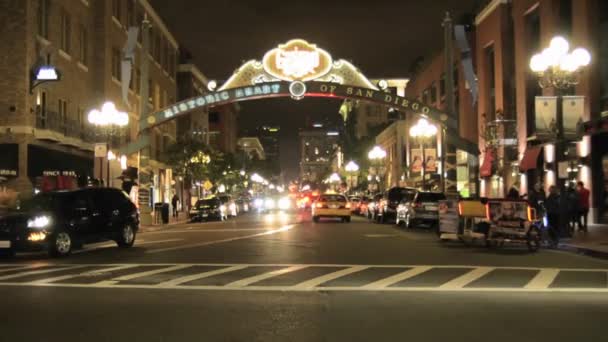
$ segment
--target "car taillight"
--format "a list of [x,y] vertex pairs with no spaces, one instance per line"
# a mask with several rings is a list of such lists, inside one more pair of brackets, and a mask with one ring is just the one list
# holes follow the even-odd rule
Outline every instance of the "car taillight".
[[347,209],[350,209],[351,208],[351,204],[349,203],[347,203],[346,206]]
[[458,212],[461,217],[463,214],[463,206],[462,202],[459,202],[458,205]]
[[323,208],[323,204],[321,203],[316,203],[316,207],[319,208]]
[[418,202],[417,201],[414,205],[414,208],[422,208],[422,203]]

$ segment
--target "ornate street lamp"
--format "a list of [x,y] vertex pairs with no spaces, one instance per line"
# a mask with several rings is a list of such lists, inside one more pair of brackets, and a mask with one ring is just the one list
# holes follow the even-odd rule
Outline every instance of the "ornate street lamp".
[[345,166],[345,170],[348,174],[348,181],[349,189],[353,189],[352,188],[356,181],[358,170],[359,172],[359,165],[354,162],[355,161],[349,161]]
[[585,67],[589,65],[591,61],[591,56],[588,50],[579,47],[570,52],[570,43],[560,35],[552,39],[548,48],[530,58],[530,68],[537,76],[539,80],[539,84],[541,88],[554,88],[558,99],[556,115],[556,130],[555,167],[556,181],[559,188],[563,191],[564,187],[564,183],[559,180],[559,163],[565,154],[567,142],[564,135],[563,100],[562,94],[564,90],[568,89],[578,84],[580,76]]
[[437,135],[437,127],[431,124],[425,119],[421,117],[416,124],[410,128],[410,136],[419,143],[422,151],[422,163],[421,167],[422,185],[423,190],[427,189],[426,188],[426,158],[425,149],[426,141],[433,137]]
[[[375,146],[372,150],[370,150],[368,154],[368,158],[371,162],[374,168],[375,168],[375,172],[377,176],[383,176],[384,172],[384,160],[387,155],[386,151],[379,146]],[[383,183],[378,179],[377,179],[378,183]],[[380,186],[379,189],[380,191]]]
[[[109,161],[116,159],[111,150],[111,142],[115,133],[115,130],[125,128],[129,123],[129,117],[127,113],[118,111],[113,102],[105,102],[100,110],[96,109],[91,110],[88,114],[88,119],[89,123],[102,129],[106,133],[107,145],[109,146],[104,148],[108,150],[106,158],[108,162],[107,165],[107,184],[109,187],[110,177],[110,170]],[[100,163],[100,180],[103,178],[102,173],[102,168]],[[103,156],[99,158],[103,160]]]

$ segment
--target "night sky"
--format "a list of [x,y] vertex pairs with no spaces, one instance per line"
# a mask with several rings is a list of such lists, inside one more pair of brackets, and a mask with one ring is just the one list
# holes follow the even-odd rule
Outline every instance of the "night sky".
[[[458,22],[463,14],[471,12],[481,0],[399,0],[352,1],[340,0],[329,1],[309,0],[305,1],[275,0],[250,1],[242,0],[151,0],[152,4],[179,42],[181,47],[192,52],[194,62],[209,79],[225,80],[245,61],[251,59],[261,59],[265,52],[293,38],[302,38],[326,50],[336,59],[342,58],[350,61],[370,78],[400,78],[409,77],[411,64],[419,57],[429,57],[441,49],[443,37],[441,23],[448,9]],[[281,143],[282,167],[291,177],[296,176],[298,168],[297,129],[304,126],[306,120],[314,120],[329,116],[335,120],[340,102],[323,99],[306,99],[298,102],[287,98],[241,102],[241,115],[239,121],[244,127],[264,123],[281,125],[283,138]]]

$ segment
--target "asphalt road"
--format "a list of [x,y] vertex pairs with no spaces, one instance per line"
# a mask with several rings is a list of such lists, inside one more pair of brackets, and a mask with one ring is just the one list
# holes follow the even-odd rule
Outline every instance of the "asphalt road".
[[123,250],[110,243],[91,245],[64,259],[49,259],[41,253],[23,254],[12,260],[3,260],[0,266],[0,295],[5,308],[0,315],[0,341],[286,341],[440,341],[554,341],[577,340],[608,341],[604,323],[608,313],[608,261],[548,249],[532,254],[520,246],[491,251],[478,247],[469,248],[456,243],[440,243],[433,234],[423,229],[407,231],[390,225],[377,225],[358,218],[349,223],[323,221],[314,225],[307,214],[278,215],[255,215],[251,214],[227,221],[178,225],[165,230],[138,234],[135,248]]

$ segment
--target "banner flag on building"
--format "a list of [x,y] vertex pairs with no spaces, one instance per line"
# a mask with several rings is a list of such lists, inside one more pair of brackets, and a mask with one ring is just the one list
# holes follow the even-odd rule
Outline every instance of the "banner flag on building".
[[537,96],[535,99],[535,113],[536,111],[535,120],[536,134],[538,139],[543,140],[555,138],[557,131],[557,97],[553,96]]
[[474,71],[473,62],[471,56],[471,52],[466,35],[465,26],[461,25],[455,25],[454,28],[456,41],[461,54],[461,62],[463,66],[464,75],[467,82],[468,83],[472,98],[472,103],[475,104],[477,100],[478,94],[478,87],[477,78]]
[[123,50],[123,56],[121,64],[121,70],[122,92],[123,99],[127,107],[131,108],[128,97],[129,86],[131,81],[132,71],[135,59],[135,48],[139,31],[139,27],[130,27],[127,34],[127,41]]
[[564,123],[563,121],[564,136],[568,139],[576,139],[580,128],[583,124],[583,120],[585,100],[585,96],[562,96],[563,116]]

